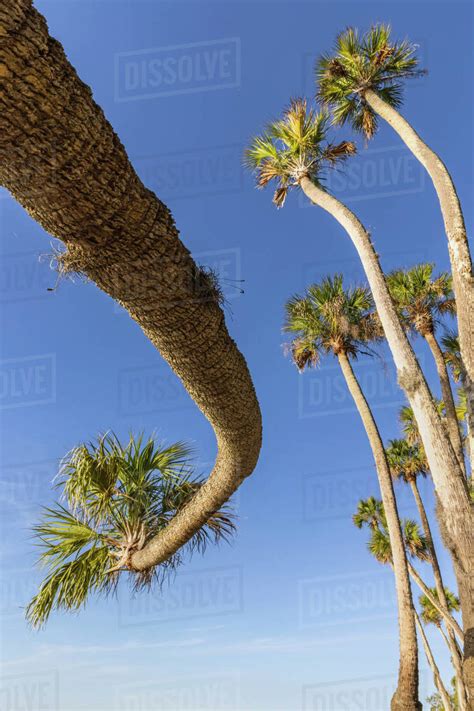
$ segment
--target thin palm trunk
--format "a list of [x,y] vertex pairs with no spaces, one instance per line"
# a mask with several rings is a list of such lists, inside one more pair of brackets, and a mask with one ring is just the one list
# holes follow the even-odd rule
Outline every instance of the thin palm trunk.
[[425,378],[402,326],[391,298],[379,260],[368,233],[355,215],[337,199],[313,183],[307,176],[300,178],[300,186],[310,200],[331,214],[345,229],[354,243],[364,268],[387,339],[396,365],[399,383],[405,392],[415,415],[441,506],[441,510],[446,532],[445,541],[451,553],[457,578],[466,635],[466,645],[464,651],[465,664],[468,668],[465,674],[474,699],[474,613],[472,601],[474,597],[474,518],[466,479],[457,459],[446,430],[439,416]]
[[400,643],[400,660],[398,684],[391,706],[393,711],[409,711],[421,708],[418,698],[418,656],[413,602],[406,555],[391,474],[381,438],[370,408],[357,380],[348,357],[343,353],[338,353],[338,360],[350,392],[354,400],[367,434],[375,462],[391,545],[397,597]]
[[[437,555],[432,536],[431,529],[424,505],[417,484],[416,479],[411,479],[410,484],[418,509],[431,560],[436,591],[442,606],[447,610],[449,609],[444,585]],[[467,692],[463,677],[462,656],[452,627],[447,624],[447,635],[441,630],[450,651],[451,657],[457,680],[458,694],[458,699],[460,711],[467,711]]]
[[458,636],[461,644],[464,644],[464,635],[463,631],[456,620],[451,614],[447,608],[443,606],[441,602],[436,598],[421,577],[410,561],[408,561],[408,565],[409,573],[420,589],[443,618],[447,626],[449,626]]
[[439,670],[437,666],[431,649],[424,629],[417,612],[415,610],[415,621],[421,637],[428,663],[432,671],[435,685],[441,697],[445,711],[452,711],[453,708],[450,697],[443,683]]
[[365,90],[364,97],[371,108],[393,128],[429,174],[438,197],[444,222],[453,278],[453,284],[457,305],[460,347],[470,383],[470,393],[471,411],[474,411],[474,394],[471,387],[474,382],[474,281],[471,258],[464,219],[458,196],[452,179],[442,160],[420,137],[405,118],[372,90]]
[[219,299],[181,241],[170,210],[138,179],[116,134],[67,59],[60,43],[50,37],[44,17],[33,8],[31,0],[3,0],[0,9],[0,181],[46,230],[66,243],[67,251],[62,263],[92,279],[100,288],[123,305],[174,370],[215,431],[218,448],[216,462],[207,482],[158,537],[132,556],[132,565],[139,570],[161,563],[179,549],[228,498],[255,467],[261,444],[261,416],[253,385],[244,359],[228,333]]
[[465,469],[464,452],[457,413],[446,363],[442,351],[436,338],[433,333],[427,332],[424,336],[428,344],[434,358],[441,386],[442,396],[445,405],[446,423],[451,442],[461,467],[465,473]]

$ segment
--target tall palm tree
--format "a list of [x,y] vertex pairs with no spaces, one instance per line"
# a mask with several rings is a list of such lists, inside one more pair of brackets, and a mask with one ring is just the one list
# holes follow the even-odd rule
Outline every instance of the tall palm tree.
[[[430,557],[435,583],[436,600],[441,603],[444,610],[451,612],[454,608],[446,592],[427,514],[417,483],[417,477],[422,476],[427,476],[428,470],[425,454],[418,444],[410,444],[404,439],[390,440],[389,446],[386,451],[391,472],[394,477],[403,479],[411,488],[421,520],[423,531]],[[458,692],[460,707],[463,711],[467,708],[467,694],[463,678],[462,659],[454,631],[451,626],[448,625],[446,641],[450,650],[458,681]],[[425,595],[424,597],[435,611],[441,620],[442,614]]]
[[[128,574],[134,588],[160,584],[166,574],[184,562],[182,552],[177,552],[161,564],[138,571],[133,563],[133,556],[164,530],[171,520],[204,485],[194,474],[190,462],[191,449],[181,441],[168,446],[157,443],[151,438],[146,441],[141,436],[131,439],[123,446],[115,435],[108,434],[93,442],[75,447],[64,460],[57,481],[64,501],[44,510],[42,520],[34,529],[35,536],[42,550],[40,562],[47,570],[47,576],[27,608],[27,619],[37,628],[45,623],[53,609],[78,610],[92,593],[107,594],[114,590],[122,573]],[[233,516],[225,505],[210,515],[206,522],[187,543],[188,551],[203,550],[207,543],[228,538],[234,531]]]
[[246,153],[246,163],[256,171],[258,187],[264,187],[273,181],[278,186],[273,199],[281,207],[289,188],[300,188],[312,202],[330,213],[345,229],[357,250],[370,286],[381,322],[395,362],[399,382],[406,394],[416,418],[441,506],[440,511],[444,521],[445,539],[456,565],[456,571],[466,629],[471,629],[474,654],[474,611],[472,607],[474,559],[474,518],[466,479],[458,461],[445,427],[440,418],[424,376],[401,323],[388,289],[378,256],[368,233],[355,214],[323,188],[324,171],[354,153],[354,146],[347,141],[334,145],[326,143],[327,115],[309,110],[304,100],[293,100],[281,119],[270,124],[262,136],[255,138]]
[[374,314],[372,298],[369,289],[358,287],[344,291],[342,276],[338,275],[333,278],[326,278],[319,284],[314,284],[308,288],[304,297],[295,296],[286,304],[286,318],[284,330],[293,336],[290,348],[294,362],[301,371],[306,367],[315,366],[324,355],[330,354],[336,357],[364,425],[374,458],[386,515],[387,525],[392,543],[397,596],[400,639],[400,663],[397,689],[392,700],[392,709],[419,709],[418,692],[418,661],[413,607],[407,563],[393,485],[382,441],[373,415],[352,368],[351,359],[356,359],[361,352],[367,352],[369,342],[380,339],[380,327]]
[[[433,604],[432,599],[425,594],[419,597],[419,601],[421,608],[421,618],[425,625],[433,624],[438,629],[444,640],[450,652],[452,661],[456,672],[455,680],[457,705],[460,711],[464,711],[469,709],[465,688],[460,674],[461,670],[458,660],[459,656],[459,649],[446,634],[442,626],[443,618],[436,606]],[[460,607],[459,599],[447,588],[443,589],[444,599],[447,601],[449,612],[458,611]],[[437,588],[431,588],[430,593],[437,601],[439,600]]]
[[255,468],[261,444],[261,417],[256,395],[244,358],[229,335],[220,303],[222,296],[211,275],[196,264],[181,240],[170,210],[139,180],[117,135],[67,59],[60,43],[49,35],[46,21],[29,0],[5,0],[0,7],[0,182],[43,228],[62,241],[67,249],[59,258],[60,270],[81,272],[123,305],[180,378],[188,392],[210,422],[217,437],[218,455],[208,480],[160,533],[132,558],[137,569],[144,570],[165,561],[196,534],[212,512],[217,510]]
[[417,611],[415,609],[415,621],[420,635],[427,659],[429,665],[432,671],[435,685],[438,691],[440,699],[442,703],[441,711],[454,711],[452,700],[445,686],[440,673],[423,626]]
[[[367,547],[369,551],[379,563],[391,565],[393,571],[394,569],[392,551],[383,504],[372,496],[368,499],[359,501],[356,512],[353,517],[354,524],[360,529],[364,526],[370,527],[370,536]],[[427,556],[426,541],[420,533],[416,522],[406,519],[403,523],[403,538],[407,552],[410,556],[425,560]],[[413,618],[418,628],[429,664],[432,670],[436,687],[445,703],[449,703],[445,707],[445,711],[450,711],[449,697],[443,683],[433,655],[416,610],[413,605],[412,610]]]
[[474,410],[474,394],[471,390],[474,379],[474,281],[471,258],[463,214],[453,181],[446,167],[438,155],[425,143],[397,109],[402,105],[403,81],[420,75],[416,53],[416,46],[407,41],[392,41],[389,25],[377,24],[361,36],[356,29],[349,28],[338,36],[333,53],[321,57],[317,66],[317,77],[319,84],[319,98],[332,107],[335,123],[342,124],[349,120],[355,130],[361,131],[369,140],[377,130],[377,117],[383,118],[397,133],[430,175],[439,200],[447,237],[455,293],[457,301],[461,348],[470,383],[470,400]]
[[393,299],[407,328],[419,334],[426,340],[434,358],[440,381],[446,416],[446,423],[452,444],[462,468],[465,472],[463,444],[452,390],[446,362],[437,337],[437,329],[441,321],[441,317],[447,314],[454,315],[456,310],[452,289],[452,280],[449,274],[443,273],[433,278],[434,264],[423,263],[406,270],[393,270],[386,278]]

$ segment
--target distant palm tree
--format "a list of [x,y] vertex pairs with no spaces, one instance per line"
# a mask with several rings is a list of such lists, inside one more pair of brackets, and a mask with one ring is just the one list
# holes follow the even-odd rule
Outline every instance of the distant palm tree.
[[[370,537],[368,543],[368,549],[378,562],[391,565],[393,570],[393,561],[389,535],[388,535],[383,504],[373,497],[359,501],[357,510],[353,517],[354,524],[360,529],[365,525],[370,528]],[[408,555],[425,561],[428,554],[425,538],[421,535],[416,522],[406,519],[403,523],[404,542]],[[444,711],[449,711],[451,707],[448,694],[445,688],[433,655],[414,605],[412,611],[414,620],[418,628],[429,664],[432,671],[436,687],[446,705]]]
[[401,316],[406,328],[420,334],[427,342],[434,358],[441,386],[446,415],[446,423],[453,447],[464,472],[465,466],[463,444],[456,412],[456,408],[446,363],[442,350],[437,339],[437,329],[443,316],[447,314],[455,315],[456,307],[452,290],[452,280],[449,274],[443,273],[434,278],[433,274],[434,264],[423,263],[406,270],[401,269],[393,271],[387,276],[388,287]]
[[343,227],[355,245],[367,276],[381,322],[396,365],[398,381],[405,392],[415,414],[441,504],[440,509],[448,535],[447,542],[453,559],[460,562],[456,569],[463,608],[469,621],[471,606],[470,586],[474,551],[474,520],[466,479],[444,425],[441,421],[425,378],[404,330],[389,292],[380,263],[369,234],[354,213],[324,188],[325,169],[335,165],[354,153],[354,145],[346,141],[335,145],[326,143],[328,115],[309,110],[306,101],[293,100],[281,119],[270,124],[262,135],[254,139],[246,154],[247,164],[256,171],[257,185],[263,187],[274,181],[278,185],[273,200],[281,207],[289,189],[293,187],[301,189],[311,201],[331,214]]
[[[416,443],[411,445],[404,439],[390,440],[389,446],[386,451],[391,472],[394,477],[402,479],[411,486],[422,524],[423,531],[430,557],[435,582],[436,602],[440,603],[443,609],[451,613],[454,608],[446,592],[429,522],[425,507],[418,488],[417,481],[418,476],[427,476],[429,472],[425,454]],[[445,638],[449,648],[458,681],[458,694],[462,711],[467,710],[467,694],[463,678],[462,663],[462,656],[452,626],[447,626],[447,634]],[[442,614],[425,595],[422,599],[426,600],[435,611],[441,622]]]
[[[40,561],[49,573],[25,611],[27,618],[34,627],[43,626],[53,609],[76,610],[83,606],[91,593],[107,594],[115,589],[121,573],[127,573],[135,588],[160,584],[166,574],[176,569],[183,561],[182,553],[177,553],[161,564],[142,571],[135,569],[132,563],[132,556],[163,530],[174,515],[183,508],[202,485],[201,479],[195,476],[190,465],[190,447],[181,441],[167,446],[132,436],[124,447],[114,434],[108,434],[91,443],[75,447],[62,462],[57,484],[62,491],[64,503],[44,510],[43,519],[34,529],[35,536],[42,550]],[[189,541],[186,549],[202,551],[207,543],[227,539],[235,529],[232,513],[224,506],[209,515],[207,522]]]
[[[432,602],[432,595],[439,602],[438,590],[435,587],[430,589],[431,596],[421,595],[419,601],[421,608],[421,618],[425,625],[432,624],[437,627],[445,642],[450,652],[452,661],[456,671],[455,680],[457,705],[460,711],[469,711],[469,706],[464,683],[460,674],[462,670],[461,664],[457,660],[460,656],[460,651],[454,639],[454,643],[445,632],[442,625],[443,617],[440,613],[438,608]],[[460,607],[459,599],[447,588],[445,588],[443,597],[447,602],[449,612],[458,611]]]
[[380,327],[374,312],[373,301],[369,289],[359,287],[344,290],[342,276],[338,275],[333,278],[326,277],[320,284],[314,284],[308,288],[304,297],[295,296],[286,304],[286,318],[284,330],[294,336],[289,346],[294,361],[300,371],[317,364],[324,355],[334,355],[338,361],[365,428],[374,458],[387,519],[387,526],[393,546],[400,635],[400,666],[397,690],[392,701],[392,709],[418,709],[418,661],[413,606],[408,569],[393,485],[382,441],[373,415],[352,368],[351,359],[356,359],[361,352],[367,352],[369,342],[381,339]]
[[411,126],[396,110],[402,105],[403,81],[424,74],[419,70],[415,45],[407,41],[392,41],[390,25],[377,24],[361,36],[356,29],[348,28],[338,36],[334,52],[321,57],[317,65],[318,96],[333,109],[334,121],[339,124],[349,121],[355,130],[362,132],[369,140],[377,130],[377,115],[389,123],[428,172],[432,180],[439,199],[446,232],[458,310],[461,349],[471,384],[474,383],[474,281],[470,252],[463,215],[458,196],[450,174],[439,156],[429,148]]
[[437,689],[441,703],[440,707],[441,711],[454,711],[455,708],[452,702],[452,699],[445,686],[438,668],[421,620],[417,611],[415,609],[415,620],[420,635],[427,659],[429,665],[432,671],[435,685]]

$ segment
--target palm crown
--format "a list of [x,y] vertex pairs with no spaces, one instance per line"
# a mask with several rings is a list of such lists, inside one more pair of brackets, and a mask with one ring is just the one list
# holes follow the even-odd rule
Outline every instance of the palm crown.
[[370,89],[376,92],[382,99],[395,108],[401,105],[402,99],[403,79],[416,77],[425,72],[418,69],[418,60],[415,55],[416,46],[408,41],[391,41],[391,27],[384,24],[377,24],[364,34],[360,35],[357,29],[348,28],[337,37],[333,53],[324,55],[317,61],[316,74],[319,86],[318,95],[321,100],[332,108],[334,124],[343,124],[348,121],[356,131],[361,132],[370,140],[377,130],[377,116],[364,99],[364,91]]
[[[419,601],[421,608],[421,618],[425,624],[433,624],[440,627],[442,622],[442,616],[438,608],[434,606],[430,599],[424,594],[419,597]],[[460,607],[460,602],[456,595],[447,588],[444,587],[446,598],[448,612],[458,611]],[[431,595],[439,603],[439,596],[436,588],[429,588]]]
[[255,137],[245,153],[245,162],[248,167],[256,172],[258,188],[263,188],[274,180],[277,186],[273,200],[277,207],[283,207],[289,187],[296,187],[303,176],[309,176],[315,183],[320,184],[324,168],[331,167],[355,154],[356,150],[354,143],[344,141],[336,145],[329,143],[326,139],[329,121],[328,113],[308,109],[306,99],[293,99],[280,120],[270,123],[262,135]]
[[[370,552],[378,561],[384,563],[392,563],[392,553],[390,540],[387,527],[383,503],[372,496],[367,499],[359,501],[357,510],[353,517],[354,523],[360,530],[364,525],[369,527],[371,531],[370,537],[367,545]],[[414,520],[406,519],[401,522],[403,538],[406,550],[410,556],[423,560],[429,560],[429,552],[426,539],[421,533],[418,525]]]
[[452,288],[452,277],[447,273],[442,273],[433,279],[434,264],[423,263],[406,270],[394,270],[387,277],[387,283],[392,297],[406,326],[415,330],[422,335],[434,333],[443,315],[455,313],[455,301]]
[[386,450],[387,459],[392,475],[397,478],[401,478],[407,482],[415,480],[417,476],[427,476],[428,472],[428,466],[424,450],[416,443],[411,444],[405,439],[395,439],[389,441],[389,445]]
[[314,284],[307,289],[305,296],[294,296],[286,303],[286,318],[283,330],[296,335],[290,345],[293,360],[301,371],[307,366],[316,366],[323,354],[332,353],[336,354],[343,353],[355,358],[361,352],[367,351],[369,342],[379,340],[382,336],[379,323],[374,312],[374,303],[369,289],[364,287],[343,288],[343,275],[336,275],[332,278],[327,276],[320,284]]
[[[135,439],[131,436],[126,446],[122,446],[115,436],[109,434],[92,443],[81,445],[71,451],[62,463],[57,483],[63,492],[64,503],[44,510],[42,521],[33,530],[41,550],[40,562],[48,573],[37,594],[27,606],[27,618],[33,626],[41,626],[47,619],[53,608],[76,610],[83,606],[90,592],[109,593],[115,589],[121,571],[128,572],[135,587],[150,585],[155,581],[160,582],[167,571],[175,569],[183,560],[177,553],[162,565],[143,571],[135,571],[130,560],[134,552],[144,547],[192,497],[203,483],[194,475],[189,463],[191,449],[181,441],[169,446],[157,445],[152,438],[145,442],[141,436]],[[233,516],[224,508],[210,516],[205,526],[198,531],[188,544],[188,550],[203,549],[207,542],[228,537],[234,530]]]

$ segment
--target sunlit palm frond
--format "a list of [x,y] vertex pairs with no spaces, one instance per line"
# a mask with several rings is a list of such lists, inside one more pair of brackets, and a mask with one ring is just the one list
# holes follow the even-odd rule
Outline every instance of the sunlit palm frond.
[[[422,594],[419,598],[419,602],[421,607],[421,618],[425,624],[433,624],[439,627],[442,622],[442,615],[426,595]],[[460,609],[460,602],[456,595],[447,588],[444,589],[449,612],[451,613]],[[439,603],[439,597],[437,589],[434,587],[429,589],[431,596]]]
[[332,53],[322,55],[316,64],[316,75],[318,86],[318,97],[333,110],[333,123],[340,124],[350,122],[355,130],[362,132],[369,140],[377,131],[377,118],[364,99],[364,92],[370,89],[376,92],[393,107],[399,107],[402,101],[403,79],[417,77],[424,73],[418,66],[415,45],[407,41],[393,41],[391,37],[391,27],[379,22],[363,35],[353,28],[348,28],[338,36]]
[[[60,504],[44,510],[42,520],[34,529],[34,535],[41,549],[40,562],[48,571],[46,578],[27,609],[27,617],[34,626],[43,625],[53,608],[76,610],[84,604],[90,592],[108,592],[114,588],[121,572],[126,572],[134,588],[162,581],[165,575],[183,562],[182,553],[176,554],[162,564],[143,571],[134,570],[132,560],[133,554],[141,549],[168,524],[172,518],[183,510],[205,483],[194,475],[189,458],[193,450],[186,443],[178,442],[168,446],[157,444],[153,438],[131,437],[123,446],[115,435],[109,434],[99,438],[97,442],[79,446],[67,455],[61,467],[58,486],[62,488],[67,506]],[[204,550],[207,544],[230,539],[235,529],[234,517],[229,506],[224,505],[217,511],[210,513],[208,519],[186,546],[189,552]]]
[[407,482],[414,480],[419,476],[427,476],[428,472],[428,464],[424,450],[417,443],[411,444],[405,439],[395,439],[389,441],[389,445],[386,449],[387,460],[392,474],[395,478],[401,478]]

